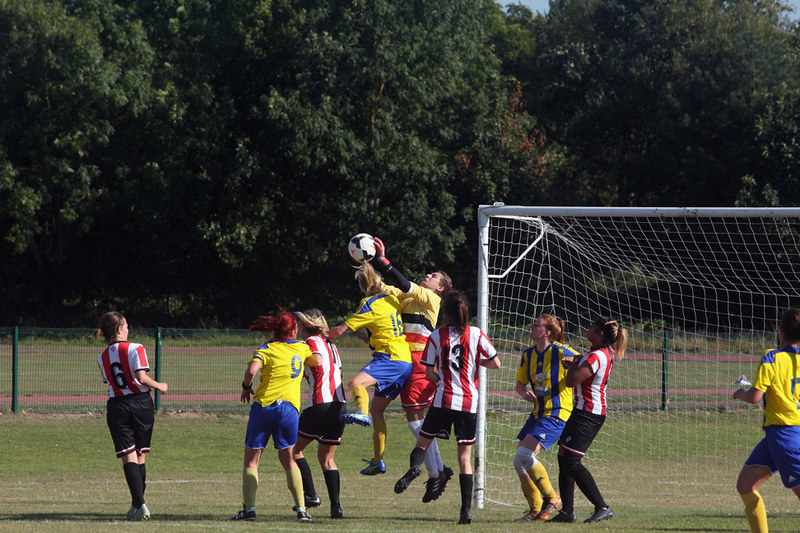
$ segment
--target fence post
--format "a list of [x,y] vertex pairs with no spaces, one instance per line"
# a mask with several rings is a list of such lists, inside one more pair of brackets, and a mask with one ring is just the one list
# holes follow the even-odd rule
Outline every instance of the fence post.
[[665,328],[663,332],[662,351],[662,385],[661,406],[661,410],[666,410],[668,403],[668,360],[669,336],[668,332]]
[[[155,381],[161,382],[161,327],[157,327],[155,333]],[[155,409],[157,412],[160,408],[160,393],[157,389],[155,392]]]
[[18,399],[19,393],[18,387],[19,385],[19,327],[14,325],[12,345],[12,400],[11,409],[14,414],[18,413],[19,409]]

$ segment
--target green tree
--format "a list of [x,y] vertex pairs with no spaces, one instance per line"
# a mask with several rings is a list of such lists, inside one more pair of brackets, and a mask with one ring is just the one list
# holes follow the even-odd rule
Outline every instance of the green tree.
[[701,202],[728,206],[735,200],[743,176],[750,175],[761,182],[765,170],[756,138],[756,122],[777,89],[785,85],[797,86],[797,59],[790,46],[782,2],[725,1],[705,0],[699,2],[623,0],[559,0],[552,3],[537,60],[538,76],[524,80],[539,97],[530,103],[532,111],[542,121],[550,138],[558,141],[569,152],[571,165],[561,174],[561,181],[572,185],[564,189],[578,192],[563,201],[625,205],[692,205]]

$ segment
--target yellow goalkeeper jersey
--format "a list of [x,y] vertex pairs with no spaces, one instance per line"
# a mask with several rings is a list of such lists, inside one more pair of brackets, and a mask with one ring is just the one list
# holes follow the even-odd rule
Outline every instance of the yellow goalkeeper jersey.
[[385,293],[395,296],[400,303],[405,335],[411,351],[422,352],[432,331],[436,328],[441,302],[441,297],[433,291],[410,282],[411,288],[409,292],[404,292],[399,288],[384,284],[383,289]]

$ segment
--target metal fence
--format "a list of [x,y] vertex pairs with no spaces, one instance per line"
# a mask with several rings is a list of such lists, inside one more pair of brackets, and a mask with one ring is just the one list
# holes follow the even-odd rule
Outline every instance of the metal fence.
[[[93,337],[93,329],[84,329],[7,327],[0,330],[0,410],[18,413],[88,413],[105,411],[108,387],[103,383],[96,360],[106,345]],[[171,411],[246,412],[239,401],[242,377],[253,353],[266,339],[263,333],[244,330],[214,330],[156,328],[149,330],[131,329],[129,340],[143,345],[147,352],[153,378],[169,384],[169,392],[154,394],[157,409]],[[337,341],[343,364],[343,379],[347,380],[369,361],[370,353],[366,345],[354,337],[346,334]]]

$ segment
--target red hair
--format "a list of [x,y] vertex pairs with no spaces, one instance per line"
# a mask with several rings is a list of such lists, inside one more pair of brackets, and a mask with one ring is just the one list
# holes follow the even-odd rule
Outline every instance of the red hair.
[[297,320],[293,314],[279,307],[279,312],[274,315],[259,316],[252,324],[249,328],[250,331],[256,331],[273,332],[275,340],[282,341],[294,339],[293,332],[296,336]]

